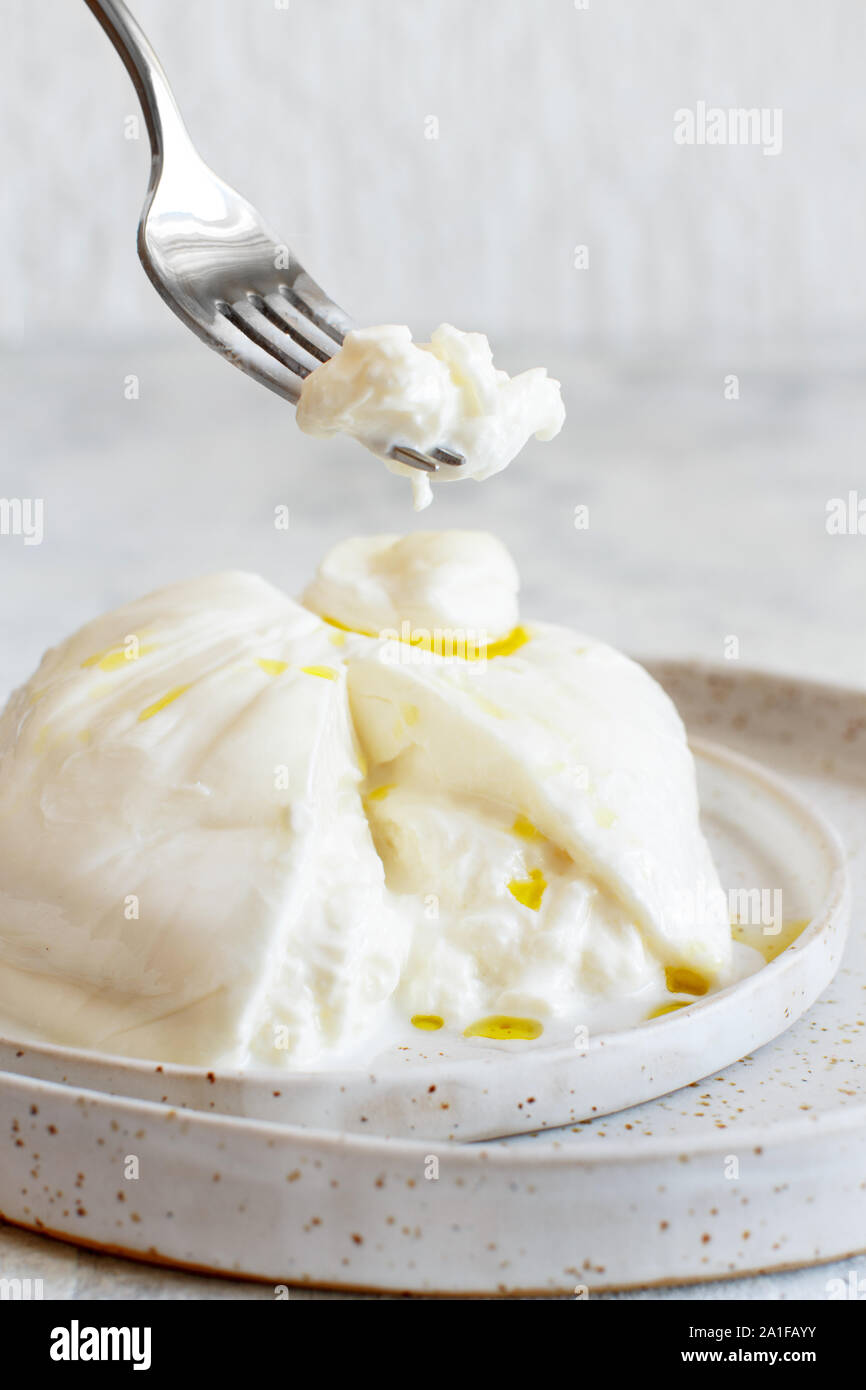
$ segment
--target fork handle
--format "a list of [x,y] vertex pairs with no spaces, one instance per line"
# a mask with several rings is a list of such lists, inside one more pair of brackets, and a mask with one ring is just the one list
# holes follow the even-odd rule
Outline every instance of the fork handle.
[[121,58],[135,87],[142,109],[150,141],[154,166],[161,166],[164,156],[167,133],[189,140],[179,109],[159,59],[139,25],[122,0],[84,0],[105,31]]

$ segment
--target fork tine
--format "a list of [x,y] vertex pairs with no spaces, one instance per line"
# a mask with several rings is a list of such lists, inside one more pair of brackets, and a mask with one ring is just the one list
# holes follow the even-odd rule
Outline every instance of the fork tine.
[[243,334],[226,321],[224,327],[225,336],[221,341],[209,340],[211,345],[232,365],[256,382],[264,386],[292,405],[296,405],[300,396],[302,379],[280,364],[275,358],[260,350]]
[[429,454],[406,445],[394,445],[389,452],[389,457],[397,461],[426,472],[437,472],[440,464],[444,464],[454,467],[461,467],[465,462],[465,456],[452,451],[439,448],[432,449]]
[[419,470],[432,473],[437,471],[438,465],[431,457],[409,446],[393,446],[388,455],[394,460]]
[[431,449],[431,457],[439,462],[452,467],[461,467],[466,461],[465,456],[453,451],[440,448]]
[[[275,327],[290,338],[310,356],[320,363],[326,362],[333,355],[334,347],[333,340],[329,339],[327,348],[317,343],[314,338],[315,329],[311,328],[310,320],[301,318],[297,313],[289,318],[288,309],[285,314],[262,295],[257,292],[252,292],[247,295],[248,302]],[[279,299],[283,301],[284,297],[280,294]]]
[[321,289],[315,281],[296,262],[296,272],[293,278],[279,284],[279,292],[300,314],[312,321],[318,329],[339,346],[343,343],[346,332],[352,328],[352,320]]
[[305,365],[263,334],[231,305],[224,301],[218,301],[215,307],[218,313],[249,340],[301,380],[305,379],[314,368]]

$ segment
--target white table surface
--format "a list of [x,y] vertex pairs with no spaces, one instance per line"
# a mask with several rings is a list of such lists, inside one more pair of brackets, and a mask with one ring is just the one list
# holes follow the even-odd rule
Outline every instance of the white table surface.
[[[522,572],[524,614],[567,622],[639,655],[688,655],[724,662],[727,638],[739,639],[739,663],[866,688],[866,536],[827,534],[826,501],[865,486],[866,395],[859,375],[836,370],[753,372],[727,363],[711,369],[685,359],[635,371],[603,369],[558,353],[518,348],[497,355],[511,371],[543,361],[562,380],[570,416],[559,439],[530,445],[511,470],[481,486],[471,482],[442,487],[431,509],[417,517],[410,510],[408,486],[347,440],[323,444],[298,434],[288,407],[179,333],[169,345],[122,344],[110,351],[24,353],[3,361],[1,495],[44,499],[43,544],[27,546],[19,536],[0,536],[0,691],[28,678],[44,648],[96,613],[177,578],[224,568],[255,569],[293,593],[302,587],[325,547],[348,534],[457,526],[491,529],[508,543]],[[95,1254],[0,1225],[0,1274],[42,1277],[46,1298],[167,1299],[273,1298],[271,1287],[172,1272]],[[610,1298],[822,1299],[830,1278],[866,1275],[866,1256],[832,1267]],[[724,399],[724,376],[737,369],[740,400]],[[289,531],[274,529],[274,507],[290,508]],[[589,530],[574,529],[574,507],[590,507]],[[125,399],[124,382],[138,377],[139,399]],[[292,1297],[342,1297],[294,1291]]]

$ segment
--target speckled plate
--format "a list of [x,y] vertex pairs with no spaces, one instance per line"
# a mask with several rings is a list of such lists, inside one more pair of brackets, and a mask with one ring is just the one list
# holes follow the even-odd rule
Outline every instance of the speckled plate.
[[549,1022],[538,1040],[495,1043],[446,1031],[421,1035],[407,1023],[405,1036],[376,1052],[364,1067],[303,1073],[258,1069],[240,1074],[144,1062],[0,1038],[0,1068],[70,1085],[228,1115],[351,1132],[433,1140],[476,1140],[558,1126],[617,1111],[679,1088],[739,1058],[777,1036],[808,1008],[836,972],[847,926],[848,892],[843,852],[835,834],[814,808],[761,766],[720,746],[697,742],[695,748],[703,823],[726,889],[746,894],[740,907],[754,921],[741,935],[774,959],[745,980],[636,1026],[575,1037],[575,1020]]
[[837,1259],[866,1248],[866,950],[859,924],[866,906],[866,694],[768,677],[668,662],[653,669],[677,701],[692,730],[740,748],[769,765],[830,817],[841,832],[851,873],[854,927],[832,987],[780,1038],[700,1082],[656,1100],[542,1136],[524,1135],[484,1146],[366,1138],[191,1111],[8,1073],[0,1077],[0,1210],[9,1220],[68,1239],[153,1260],[280,1283],[440,1294],[564,1293],[700,1280]]

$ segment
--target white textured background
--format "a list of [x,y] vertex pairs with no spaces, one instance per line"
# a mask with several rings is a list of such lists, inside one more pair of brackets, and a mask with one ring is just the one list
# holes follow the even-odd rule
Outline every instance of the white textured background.
[[[511,343],[519,337],[615,356],[658,352],[734,362],[859,358],[866,308],[866,186],[861,163],[866,142],[866,3],[852,0],[593,0],[584,12],[570,0],[289,0],[285,10],[270,0],[134,0],[133,7],[166,65],[195,140],[214,167],[253,201],[326,287],[362,322],[408,321],[421,336],[443,318]],[[149,164],[146,142],[124,139],[124,118],[138,110],[131,85],[108,41],[80,0],[4,0],[0,72],[3,142],[2,333],[8,342],[47,333],[57,340],[180,333],[138,269],[132,246]],[[673,112],[701,100],[720,106],[782,107],[784,146],[775,159],[756,148],[677,147],[672,140]],[[589,246],[590,270],[574,270],[573,247]],[[427,115],[440,119],[439,140],[423,138]]]

